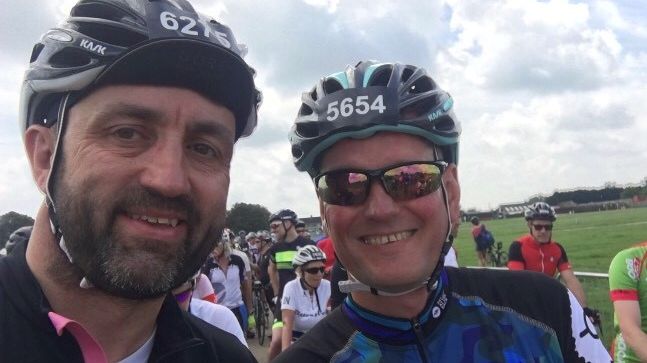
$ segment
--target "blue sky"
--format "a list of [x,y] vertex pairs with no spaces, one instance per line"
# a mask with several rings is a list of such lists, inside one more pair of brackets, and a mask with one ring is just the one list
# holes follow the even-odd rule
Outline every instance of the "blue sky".
[[[318,215],[318,207],[311,182],[292,166],[287,134],[298,109],[301,92],[311,88],[320,77],[343,70],[346,65],[365,59],[410,63],[425,67],[439,84],[453,95],[457,114],[463,124],[459,168],[463,208],[491,209],[501,203],[522,201],[536,194],[551,194],[554,190],[602,186],[605,182],[637,183],[647,176],[647,111],[643,106],[647,99],[647,3],[640,1],[498,1],[456,1],[308,0],[262,1],[256,0],[218,1],[191,1],[197,9],[232,27],[237,39],[250,48],[246,59],[258,72],[257,81],[264,94],[257,132],[237,144],[232,167],[232,180],[228,204],[239,202],[263,204],[271,210],[290,207],[303,216]],[[16,124],[20,84],[33,45],[44,31],[61,21],[75,1],[51,0],[12,1],[0,15],[0,66],[0,154],[4,162],[0,165],[0,214],[13,210],[33,216],[42,198],[32,181]]]

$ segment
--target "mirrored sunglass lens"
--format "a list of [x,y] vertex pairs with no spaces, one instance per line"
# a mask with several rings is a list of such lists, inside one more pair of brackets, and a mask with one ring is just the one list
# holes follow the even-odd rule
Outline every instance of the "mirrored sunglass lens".
[[362,203],[365,199],[367,191],[368,181],[368,176],[362,173],[348,172],[331,172],[319,178],[316,185],[318,194],[324,202],[337,205],[353,205]]
[[325,269],[324,267],[319,267],[321,268],[312,268],[306,269],[306,273],[307,272],[311,274],[324,273]]
[[552,225],[533,225],[533,226],[536,231],[540,231],[540,230],[544,229],[548,231],[550,231],[554,228],[553,227]]
[[385,188],[391,197],[397,200],[406,200],[421,197],[430,194],[439,188],[441,183],[441,169],[437,166],[433,164],[413,164],[397,167],[386,171],[383,178]]

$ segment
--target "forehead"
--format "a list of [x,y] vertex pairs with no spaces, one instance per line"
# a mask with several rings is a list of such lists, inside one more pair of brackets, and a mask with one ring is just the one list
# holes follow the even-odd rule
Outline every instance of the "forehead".
[[342,168],[358,168],[375,169],[396,163],[411,161],[430,161],[436,159],[434,146],[427,141],[420,137],[408,134],[388,132],[381,132],[364,139],[343,139],[325,151],[321,160],[320,168],[322,172]]
[[112,118],[150,119],[156,121],[165,121],[169,124],[176,123],[196,123],[205,126],[211,125],[223,133],[235,134],[235,119],[232,112],[223,106],[189,89],[161,86],[131,85],[111,85],[99,88],[82,99],[70,109],[69,123],[78,122],[84,124],[88,127],[93,126],[92,121],[100,122]]

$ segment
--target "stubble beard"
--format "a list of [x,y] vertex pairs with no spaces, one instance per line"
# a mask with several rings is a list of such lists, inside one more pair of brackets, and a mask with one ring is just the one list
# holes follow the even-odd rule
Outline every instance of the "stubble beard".
[[[119,195],[114,195],[107,199],[93,198],[94,182],[87,181],[75,188],[65,183],[62,178],[58,178],[54,195],[54,200],[60,225],[62,229],[66,246],[72,258],[78,279],[85,277],[96,287],[111,295],[129,299],[150,299],[160,297],[189,279],[202,265],[215,244],[215,240],[210,236],[220,236],[224,225],[224,205],[222,213],[218,213],[217,218],[208,218],[213,221],[199,237],[195,227],[200,225],[201,218],[192,201],[187,197],[168,198],[138,186],[129,186],[119,191]],[[115,227],[116,217],[135,205],[141,207],[152,206],[164,210],[182,211],[187,217],[187,238],[171,248],[166,244],[151,239],[137,238],[125,235]]]

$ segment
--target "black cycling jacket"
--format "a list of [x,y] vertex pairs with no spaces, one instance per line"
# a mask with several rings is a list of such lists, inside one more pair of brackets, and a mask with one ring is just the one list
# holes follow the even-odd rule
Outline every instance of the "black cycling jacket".
[[[58,336],[47,314],[51,310],[48,302],[25,260],[26,243],[21,243],[15,248],[10,256],[0,258],[0,362],[50,362],[83,362],[83,357],[75,338],[68,332]],[[240,343],[236,337],[182,311],[169,293],[163,304],[158,316],[153,348],[148,361],[173,363],[192,362],[257,362],[250,351]]]

